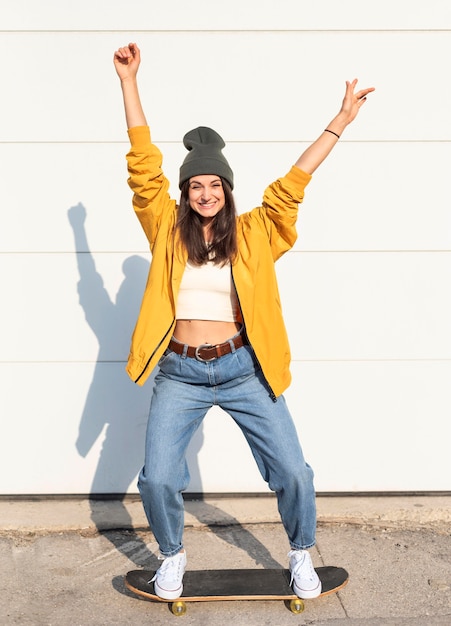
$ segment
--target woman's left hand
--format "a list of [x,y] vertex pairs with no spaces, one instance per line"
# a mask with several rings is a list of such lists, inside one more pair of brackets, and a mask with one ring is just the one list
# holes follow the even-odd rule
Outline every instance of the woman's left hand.
[[374,91],[375,87],[372,87],[360,90],[355,93],[355,89],[358,81],[358,79],[354,79],[352,82],[346,81],[346,90],[339,115],[342,116],[346,124],[351,123],[357,115],[361,107],[366,101],[366,97],[369,93]]

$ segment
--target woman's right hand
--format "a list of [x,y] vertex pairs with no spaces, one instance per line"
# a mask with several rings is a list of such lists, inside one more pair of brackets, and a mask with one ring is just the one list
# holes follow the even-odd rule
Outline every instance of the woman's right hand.
[[135,78],[140,64],[140,51],[136,43],[131,43],[127,46],[121,47],[114,53],[114,66],[119,77],[122,81]]
[[114,63],[116,71],[121,81],[121,87],[123,95],[127,125],[129,129],[136,126],[145,126],[147,123],[141,104],[136,76],[141,60],[140,51],[135,42],[120,48],[114,54]]

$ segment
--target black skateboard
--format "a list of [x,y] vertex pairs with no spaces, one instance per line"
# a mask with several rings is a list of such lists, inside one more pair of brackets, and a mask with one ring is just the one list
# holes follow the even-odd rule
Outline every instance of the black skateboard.
[[[182,597],[172,600],[165,600],[154,594],[153,579],[155,572],[148,570],[135,570],[128,572],[125,578],[126,587],[134,593],[154,601],[168,603],[174,615],[183,615],[186,611],[186,603],[191,602],[215,601],[250,600],[284,600],[293,613],[301,613],[304,609],[304,601],[295,595],[290,585],[291,573],[285,569],[229,569],[227,570],[192,570],[186,571],[183,580],[184,588]],[[336,592],[343,588],[348,582],[348,574],[345,569],[331,566],[315,568],[322,583],[322,592],[320,598]]]

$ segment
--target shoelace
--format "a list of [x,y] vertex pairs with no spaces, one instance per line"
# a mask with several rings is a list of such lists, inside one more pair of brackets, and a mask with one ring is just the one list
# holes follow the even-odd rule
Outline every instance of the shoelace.
[[170,558],[165,558],[162,564],[153,577],[150,582],[154,582],[158,576],[162,582],[167,580],[176,581],[180,578],[180,571],[182,562],[181,558],[169,557]]
[[[297,560],[295,565],[291,572],[291,578],[290,585],[292,584],[294,579],[295,575],[297,575],[299,571],[305,564],[306,559],[306,555],[302,555],[302,557]],[[310,581],[314,581],[315,574],[313,566],[309,560],[308,559],[307,563],[309,567],[309,577]]]

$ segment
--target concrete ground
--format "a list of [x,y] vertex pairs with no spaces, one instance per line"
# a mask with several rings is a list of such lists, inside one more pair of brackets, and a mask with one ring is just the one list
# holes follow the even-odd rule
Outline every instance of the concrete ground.
[[[165,603],[153,603],[136,597],[125,588],[123,577],[129,569],[158,567],[156,543],[147,528],[139,497],[132,497],[125,501],[103,502],[71,499],[0,500],[0,590],[0,624],[44,626],[155,625],[174,623],[219,626],[233,622],[236,626],[302,624],[321,626],[420,626],[451,625],[451,497],[442,496],[404,497],[319,497],[317,546],[311,551],[315,565],[340,565],[350,572],[350,582],[342,591],[330,597],[306,601],[305,613],[293,615],[281,601],[191,603],[184,617],[174,617]],[[186,502],[185,542],[188,554],[188,567],[192,569],[256,567],[265,568],[286,566],[288,547],[284,531],[280,523],[274,497],[222,498]]]

